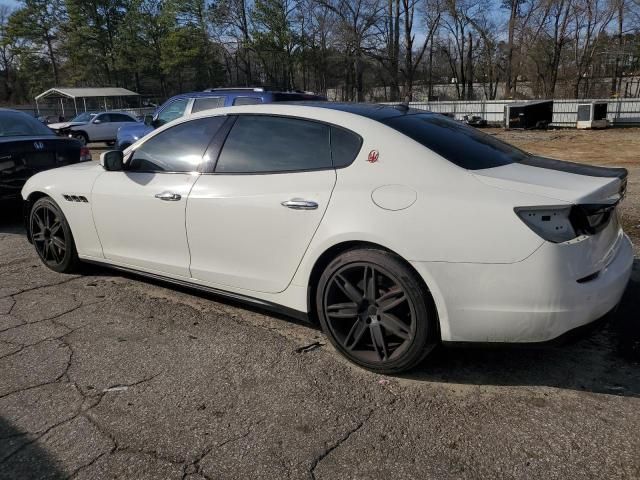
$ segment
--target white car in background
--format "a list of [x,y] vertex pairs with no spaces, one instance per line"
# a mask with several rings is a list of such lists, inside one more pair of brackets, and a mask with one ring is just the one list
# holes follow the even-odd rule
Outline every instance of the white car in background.
[[67,122],[61,122],[46,125],[58,135],[76,138],[83,145],[93,142],[105,142],[110,144],[115,142],[117,135],[118,129],[123,126],[139,122],[134,116],[125,112],[104,112],[98,113],[84,112]]
[[31,178],[21,192],[28,205],[27,233],[43,263],[57,272],[72,272],[80,261],[93,262],[192,287],[317,321],[338,351],[357,364],[377,372],[396,373],[413,367],[439,342],[545,342],[602,317],[617,305],[627,285],[633,262],[632,244],[619,225],[616,208],[626,192],[626,169],[594,167],[535,157],[445,116],[401,107],[330,103],[267,104],[209,110],[162,126],[124,151],[104,152],[100,164],[86,163],[40,173]]

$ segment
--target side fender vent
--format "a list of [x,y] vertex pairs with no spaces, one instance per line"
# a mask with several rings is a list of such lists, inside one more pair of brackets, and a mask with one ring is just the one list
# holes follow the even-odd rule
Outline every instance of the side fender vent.
[[83,196],[73,195],[69,195],[65,194],[63,196],[65,200],[73,202],[88,203],[87,197]]

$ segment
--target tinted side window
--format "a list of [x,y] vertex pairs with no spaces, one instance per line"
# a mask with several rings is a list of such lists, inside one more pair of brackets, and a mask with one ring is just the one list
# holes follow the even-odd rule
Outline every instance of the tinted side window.
[[473,170],[491,168],[517,162],[529,157],[528,154],[514,147],[476,129],[438,114],[416,114],[401,116],[383,120],[384,123],[420,143],[451,162],[465,169]]
[[177,99],[167,106],[160,112],[158,116],[158,120],[159,126],[163,125],[169,122],[182,116],[186,108],[189,99]]
[[331,147],[333,166],[337,168],[348,166],[354,161],[359,152],[362,145],[362,138],[353,132],[342,128],[331,126]]
[[259,104],[262,103],[262,99],[258,97],[238,97],[234,99],[233,104],[234,106],[247,105]]
[[190,172],[197,171],[207,147],[215,134],[227,118],[226,116],[221,116],[198,119],[182,123],[171,128],[151,138],[135,151],[127,167],[127,171],[160,172]]
[[98,120],[102,123],[112,122],[111,115],[109,114],[102,114],[95,117],[94,120]]
[[225,101],[225,97],[208,97],[204,98],[196,98],[192,107],[191,113],[195,113],[201,111],[209,109],[224,107]]
[[216,172],[227,173],[246,173],[275,172],[331,168],[329,126],[322,124],[304,120],[282,117],[266,116],[240,115],[225,142],[216,166]]
[[111,114],[111,121],[114,122],[131,122],[135,121],[135,120],[127,115],[121,114]]

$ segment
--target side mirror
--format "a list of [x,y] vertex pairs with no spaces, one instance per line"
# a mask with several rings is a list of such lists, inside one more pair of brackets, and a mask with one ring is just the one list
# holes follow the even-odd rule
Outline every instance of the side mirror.
[[97,124],[99,124],[103,122],[99,119],[94,119],[92,123]]
[[148,126],[152,126],[153,120],[153,115],[148,114],[144,116],[144,124]]
[[107,171],[123,171],[123,152],[119,150],[113,150],[102,153],[100,157],[100,163],[103,168]]

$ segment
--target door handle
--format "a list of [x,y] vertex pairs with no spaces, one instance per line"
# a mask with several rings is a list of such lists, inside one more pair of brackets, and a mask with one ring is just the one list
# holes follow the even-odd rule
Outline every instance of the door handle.
[[166,201],[178,201],[181,199],[181,195],[172,192],[166,191],[165,192],[159,193],[155,195],[155,198]]
[[281,205],[288,208],[296,210],[314,210],[318,208],[318,203],[314,201],[305,200],[296,198],[290,200],[281,202]]

